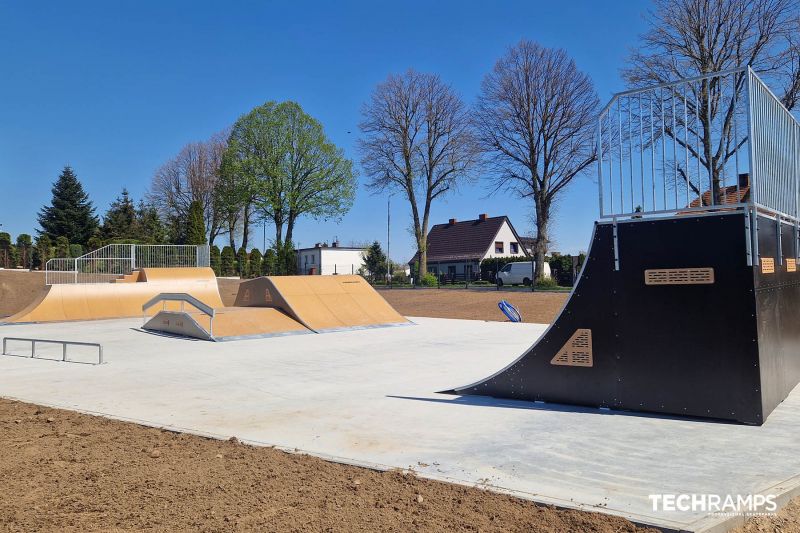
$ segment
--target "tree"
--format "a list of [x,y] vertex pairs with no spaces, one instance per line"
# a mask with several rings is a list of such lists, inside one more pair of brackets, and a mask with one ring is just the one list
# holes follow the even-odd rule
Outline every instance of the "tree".
[[237,270],[239,275],[242,279],[249,277],[249,259],[247,251],[244,247],[240,247],[236,254],[237,266]]
[[35,244],[33,262],[34,260],[34,266],[41,269],[45,268],[47,262],[52,256],[52,243],[50,239],[47,235],[41,235],[37,237]]
[[275,247],[275,265],[271,275],[293,275],[297,274],[297,255],[292,242],[286,241],[279,247]]
[[59,236],[55,242],[55,258],[66,258],[70,257],[69,250],[70,244],[66,236]]
[[264,256],[262,264],[262,275],[267,276],[273,275],[276,273],[276,269],[277,259],[275,249],[271,248],[266,250]]
[[30,235],[26,234],[20,234],[17,238],[16,245],[20,255],[20,265],[27,269],[32,268],[32,239]]
[[161,244],[166,242],[166,231],[163,223],[159,215],[156,207],[140,199],[136,214],[137,218],[137,241],[150,244]]
[[[800,95],[800,50],[797,36],[800,29],[800,17],[795,0],[656,0],[654,9],[649,15],[649,30],[640,37],[641,44],[631,55],[623,75],[631,87],[640,87],[689,78],[748,65],[772,78],[776,85],[783,87],[782,102],[791,110]],[[699,160],[710,176],[714,204],[719,204],[725,165],[746,139],[732,139],[731,131],[745,81],[745,72],[732,76],[734,90],[728,90],[719,78],[706,79],[688,86],[689,96],[687,104],[690,116],[698,116],[700,128],[686,127],[679,118],[674,128],[666,124],[663,132]],[[677,164],[676,172],[698,197],[702,191],[692,183],[688,169]],[[680,101],[684,96],[675,94]]]
[[472,179],[472,173],[478,161],[478,150],[471,130],[468,111],[457,93],[437,76],[408,70],[404,75],[391,75],[373,91],[371,98],[362,108],[362,120],[359,126],[363,136],[359,143],[362,165],[369,179],[367,186],[374,193],[390,190],[400,191],[410,204],[414,234],[419,258],[419,270],[415,279],[421,279],[420,273],[427,272],[427,236],[432,203],[457,187],[463,181]]
[[238,119],[231,131],[222,165],[221,203],[231,219],[239,213],[242,226],[242,246],[247,247],[251,222],[255,211],[275,225],[275,247],[280,249],[284,242],[292,242],[294,226],[299,218],[306,216],[321,220],[338,219],[351,208],[355,195],[356,179],[352,169],[352,162],[344,157],[342,150],[329,141],[320,123],[305,113],[296,102],[267,102]]
[[105,241],[128,242],[135,240],[139,237],[137,210],[126,188],[123,188],[122,192],[110,206],[103,218],[103,223],[100,231],[102,236]]
[[11,259],[12,239],[10,234],[5,232],[0,232],[0,267],[8,269],[7,268],[12,268]]
[[222,276],[234,276],[236,269],[235,260],[235,256],[232,248],[226,245],[222,250],[221,255],[221,266],[220,268]]
[[373,281],[385,277],[387,272],[387,258],[383,251],[379,242],[375,241],[367,249],[363,254],[365,266]]
[[490,178],[494,191],[505,190],[532,202],[537,233],[534,250],[536,281],[542,279],[545,256],[549,245],[552,209],[556,200],[574,178],[587,170],[596,157],[593,141],[599,102],[590,78],[579,70],[564,50],[545,48],[534,42],[523,40],[507,52],[483,80],[475,114],[475,122],[480,144],[492,173]]
[[217,190],[221,163],[228,132],[219,132],[206,141],[188,144],[182,148],[178,154],[157,170],[152,179],[148,199],[165,221],[170,221],[175,228],[184,227],[191,203],[197,201],[202,206],[202,215],[207,242],[212,243],[224,230],[226,221],[223,212],[218,204]]
[[256,277],[261,275],[262,269],[262,264],[263,260],[261,252],[258,248],[253,248],[249,255],[249,273],[251,277]]
[[218,246],[212,245],[210,249],[210,266],[217,276],[221,276],[221,263],[220,250]]
[[195,200],[190,204],[186,222],[185,236],[183,240],[184,244],[191,245],[202,245],[207,244],[205,233],[205,229],[203,217],[203,207],[199,200]]
[[40,234],[45,234],[52,240],[62,236],[67,238],[69,242],[85,245],[98,227],[98,220],[94,213],[94,208],[83,188],[70,166],[66,166],[53,186],[51,204],[42,208],[38,216],[38,221],[41,228]]

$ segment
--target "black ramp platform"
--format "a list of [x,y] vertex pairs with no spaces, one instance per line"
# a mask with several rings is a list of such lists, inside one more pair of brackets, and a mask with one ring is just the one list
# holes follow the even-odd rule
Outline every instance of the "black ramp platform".
[[774,260],[774,272],[764,274],[758,260],[754,266],[747,265],[748,239],[744,212],[619,222],[616,226],[619,269],[615,269],[614,223],[596,223],[591,247],[578,283],[560,315],[534,346],[505,368],[482,381],[447,392],[465,395],[470,394],[732,420],[749,424],[761,424],[800,379],[800,274],[792,269],[796,252],[792,226],[785,226],[781,250],[786,257],[777,258],[777,221],[759,216],[759,249],[761,257]]

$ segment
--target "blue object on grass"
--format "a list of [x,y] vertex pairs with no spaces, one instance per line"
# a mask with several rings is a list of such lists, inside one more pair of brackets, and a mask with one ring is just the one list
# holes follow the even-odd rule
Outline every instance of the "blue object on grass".
[[497,304],[500,309],[511,322],[521,322],[521,316],[517,308],[516,308],[506,300],[502,300]]

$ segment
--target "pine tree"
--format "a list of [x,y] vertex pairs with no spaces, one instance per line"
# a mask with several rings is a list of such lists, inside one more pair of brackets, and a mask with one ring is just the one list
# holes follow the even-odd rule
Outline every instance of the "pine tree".
[[20,265],[27,269],[32,268],[32,239],[30,235],[26,234],[20,234],[17,238],[16,244],[20,255]]
[[220,250],[218,246],[215,245],[210,247],[210,266],[218,277],[221,275],[221,257]]
[[0,268],[12,268],[11,254],[12,242],[10,234],[5,232],[0,232]]
[[253,248],[250,253],[249,258],[249,273],[251,277],[257,277],[261,275],[263,258],[261,253],[258,248]]
[[235,255],[232,248],[229,246],[225,246],[221,253],[221,276],[233,276],[235,273]]
[[136,216],[138,221],[137,228],[138,233],[137,237],[140,242],[152,244],[161,244],[166,242],[166,229],[155,207],[142,201],[140,201]]
[[190,203],[186,224],[185,244],[190,245],[202,245],[207,244],[205,232],[205,225],[203,215],[203,209],[201,203],[196,200]]
[[123,188],[121,196],[118,196],[110,206],[103,218],[101,233],[104,240],[112,242],[127,242],[138,241],[139,236],[137,214],[133,201],[131,199],[127,189]]
[[52,257],[52,242],[50,238],[46,235],[40,235],[36,240],[33,257],[34,261],[34,266],[41,269],[44,269],[48,260]]
[[364,263],[367,270],[370,274],[373,281],[383,278],[386,274],[387,270],[387,259],[378,241],[375,241],[364,253]]
[[63,236],[70,242],[85,245],[98,226],[98,220],[94,213],[94,208],[83,188],[70,166],[66,166],[53,186],[51,205],[43,207],[38,216],[38,221],[41,228],[39,233],[48,236],[51,241]]

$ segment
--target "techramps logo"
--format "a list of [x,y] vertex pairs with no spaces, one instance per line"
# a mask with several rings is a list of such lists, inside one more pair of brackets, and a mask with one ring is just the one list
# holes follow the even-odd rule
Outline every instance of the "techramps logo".
[[701,494],[687,493],[685,494],[652,494],[648,496],[652,504],[653,511],[698,512],[706,513],[715,516],[743,516],[747,517],[772,515],[777,512],[776,495],[751,494],[743,495]]

